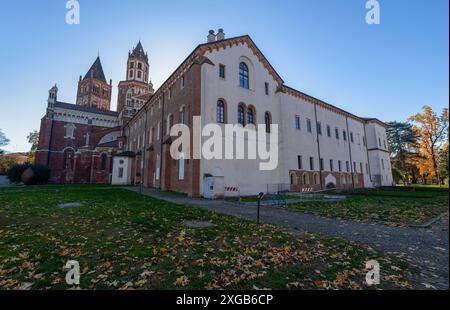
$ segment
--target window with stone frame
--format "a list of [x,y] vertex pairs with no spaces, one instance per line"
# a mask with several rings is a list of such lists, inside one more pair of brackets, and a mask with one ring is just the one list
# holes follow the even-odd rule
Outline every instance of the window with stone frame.
[[75,130],[76,128],[74,124],[73,123],[69,123],[64,126],[65,128],[65,134],[64,138],[67,139],[75,139]]

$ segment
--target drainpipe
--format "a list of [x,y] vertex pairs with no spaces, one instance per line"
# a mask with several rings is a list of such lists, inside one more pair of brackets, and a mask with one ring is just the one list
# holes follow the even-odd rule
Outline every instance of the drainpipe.
[[367,125],[363,124],[364,132],[364,139],[367,157],[367,164],[369,176],[369,179],[371,183],[373,182],[372,179],[370,164],[369,154],[367,145],[367,141],[366,126]]
[[[315,130],[316,132],[316,137],[317,145],[319,160],[319,168],[320,186],[321,190],[323,190],[323,182],[322,170],[320,166],[321,160],[320,144],[319,139],[318,124],[317,109],[317,105],[315,102],[314,104],[315,122],[316,126]],[[324,162],[323,165],[324,167]],[[324,168],[323,166],[322,168]]]
[[147,133],[147,126],[148,116],[148,112],[146,108],[144,108],[145,110],[145,117],[144,134],[143,149],[141,162],[143,159],[143,161],[141,164],[141,176],[140,189],[140,193],[142,193],[142,189],[144,180],[145,167],[146,157],[146,145],[148,140]]
[[163,145],[164,121],[164,117],[165,97],[165,93],[163,90],[162,95],[162,101],[161,118],[160,137],[160,166],[159,185],[159,189],[162,190],[162,176],[163,156]]
[[350,135],[348,122],[348,118],[346,115],[346,120],[347,136],[347,140],[349,151],[350,164],[350,168],[352,180],[352,185],[353,189],[355,188],[354,179],[353,165],[351,149]]

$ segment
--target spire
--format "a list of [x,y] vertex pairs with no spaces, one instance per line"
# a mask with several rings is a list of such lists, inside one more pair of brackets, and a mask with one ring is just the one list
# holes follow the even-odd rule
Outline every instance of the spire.
[[100,59],[99,55],[89,70],[86,74],[84,78],[84,79],[93,78],[102,81],[106,83],[106,79],[104,73]]
[[138,43],[129,56],[139,58],[145,60],[147,63],[148,61],[148,56],[145,52],[142,45],[140,39]]

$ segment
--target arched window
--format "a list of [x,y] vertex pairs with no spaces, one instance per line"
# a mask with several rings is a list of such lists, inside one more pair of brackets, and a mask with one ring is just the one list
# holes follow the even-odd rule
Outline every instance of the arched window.
[[290,181],[291,185],[296,185],[297,183],[297,181],[295,173],[291,173],[290,176]]
[[249,107],[247,111],[247,124],[250,125],[255,125],[255,116],[254,109],[251,107]]
[[265,121],[266,133],[270,133],[271,131],[271,116],[269,112],[266,112],[265,115]]
[[64,151],[64,167],[62,168],[69,170],[73,169],[74,155],[74,150],[72,149],[68,149]]
[[239,66],[239,71],[240,87],[247,89],[249,89],[249,70],[247,64],[246,64],[243,62],[241,62]]
[[314,176],[314,184],[317,185],[318,185],[320,181],[319,180],[319,174],[315,173]]
[[238,124],[243,125],[241,126],[245,126],[245,118],[244,107],[240,105],[238,108]]
[[107,160],[107,156],[104,152],[101,156],[101,169],[102,171],[106,170]]
[[216,119],[217,123],[225,123],[225,103],[222,101],[224,100],[218,100],[217,104],[216,115]]
[[303,185],[309,185],[309,175],[306,173],[304,173],[303,176]]
[[167,133],[165,134],[170,135],[170,131],[173,125],[173,115],[171,114],[170,113],[167,119]]

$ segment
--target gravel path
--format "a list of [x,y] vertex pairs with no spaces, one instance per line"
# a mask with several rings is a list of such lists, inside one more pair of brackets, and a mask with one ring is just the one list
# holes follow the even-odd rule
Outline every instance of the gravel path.
[[[272,224],[281,225],[296,230],[320,233],[326,235],[338,237],[368,245],[378,250],[388,253],[405,253],[408,260],[411,264],[418,267],[422,272],[418,277],[424,289],[449,289],[449,247],[448,220],[439,221],[427,229],[407,227],[392,227],[379,224],[371,224],[347,220],[340,220],[307,214],[279,208],[264,206],[261,210],[261,221]],[[210,200],[186,197],[181,195],[144,188],[141,194],[182,205],[190,205],[220,213],[253,220],[256,219],[256,207],[239,205],[221,200]],[[128,189],[139,193],[139,188],[133,187]]]

